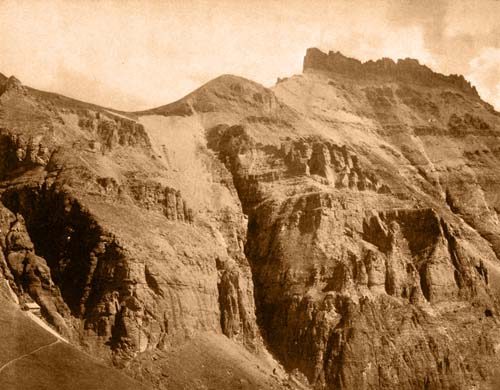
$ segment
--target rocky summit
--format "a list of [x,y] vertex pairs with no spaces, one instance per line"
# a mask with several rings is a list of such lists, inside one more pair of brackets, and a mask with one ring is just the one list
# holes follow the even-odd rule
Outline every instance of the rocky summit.
[[270,89],[240,77],[223,74],[176,102],[142,112],[121,112],[30,88],[13,77],[0,76],[0,389],[36,388],[90,389],[498,389],[500,384],[500,116],[462,76],[439,74],[411,59],[361,62],[338,53],[308,49],[302,74],[282,79]]

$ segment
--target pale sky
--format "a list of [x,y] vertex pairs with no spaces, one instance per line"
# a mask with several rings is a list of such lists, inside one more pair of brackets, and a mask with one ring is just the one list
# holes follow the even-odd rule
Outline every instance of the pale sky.
[[273,86],[277,78],[300,73],[304,54],[308,47],[318,47],[326,51],[332,50],[364,60],[386,57],[396,58],[412,57],[440,72],[462,74],[476,86],[481,96],[500,110],[500,0],[447,0],[353,1],[313,0],[262,1],[258,0],[152,1],[0,0],[0,72],[8,76],[13,74],[25,84],[40,89],[56,92],[82,100],[123,110],[140,110],[165,104],[180,98],[209,80],[225,73],[240,75],[269,86]]

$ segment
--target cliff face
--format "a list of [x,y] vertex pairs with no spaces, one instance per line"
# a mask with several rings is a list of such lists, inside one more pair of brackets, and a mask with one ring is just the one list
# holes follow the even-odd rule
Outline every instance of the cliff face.
[[[143,112],[121,113],[32,89],[11,78],[0,79],[0,128],[1,274],[21,304],[37,302],[46,321],[70,342],[119,367],[149,386],[203,388],[208,382],[219,388],[278,388],[283,386],[334,389],[449,389],[491,385],[499,359],[500,230],[498,221],[500,173],[498,169],[500,115],[479,98],[474,88],[460,76],[441,76],[413,60],[362,62],[334,53],[326,54],[311,48],[304,59],[304,74],[281,80],[272,90],[233,75],[219,77],[175,103]],[[282,366],[271,360],[268,350]],[[177,358],[187,362],[176,366]]]
[[250,219],[248,253],[255,267],[258,315],[276,352],[288,367],[301,367],[311,381],[333,388],[464,388],[484,382],[487,371],[498,367],[496,324],[498,285],[492,278],[498,278],[498,182],[497,159],[499,115],[480,99],[473,88],[461,78],[438,75],[412,61],[361,63],[334,53],[327,55],[311,49],[304,60],[305,74],[279,83],[274,90],[277,96],[310,119],[321,139],[331,139],[350,152],[343,159],[334,154],[328,141],[319,146],[305,141],[302,155],[309,166],[305,173],[314,189],[302,185],[297,190],[297,181],[293,182],[294,196],[282,201],[268,197]]
[[434,72],[426,66],[420,64],[417,60],[409,58],[404,59],[400,59],[396,62],[389,58],[385,58],[375,61],[370,60],[364,63],[356,59],[347,57],[340,53],[331,51],[327,54],[315,48],[309,48],[304,59],[303,68],[304,72],[313,72],[322,71],[326,73],[331,73],[339,75],[344,75],[353,78],[361,78],[376,79],[387,81],[414,83],[430,87],[453,87],[473,96],[478,97],[476,89],[461,75],[449,75],[447,76]]
[[[199,139],[188,133],[177,148],[154,127],[156,117],[148,128],[135,119],[70,99],[29,89],[18,83],[6,87],[0,98],[0,167],[2,214],[2,273],[22,305],[33,302],[40,306],[44,319],[63,336],[88,352],[120,367],[129,367],[142,359],[152,359],[152,354],[169,352],[204,333],[225,335],[234,341],[226,348],[233,348],[235,354],[244,353],[244,348],[261,355],[265,354],[256,322],[251,271],[243,250],[246,239],[246,222],[229,173],[221,162],[207,151]],[[270,374],[277,364],[262,362],[264,373],[240,374],[252,385],[252,381],[272,387],[275,381]],[[173,380],[159,370],[153,374],[146,374],[146,384],[153,382],[163,389]],[[129,374],[140,377],[145,374],[139,369],[130,369]],[[191,122],[188,130],[199,131]]]

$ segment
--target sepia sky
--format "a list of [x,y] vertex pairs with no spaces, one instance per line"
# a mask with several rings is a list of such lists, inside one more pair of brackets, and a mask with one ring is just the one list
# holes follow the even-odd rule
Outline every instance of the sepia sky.
[[0,0],[0,72],[8,76],[14,73],[24,84],[102,105],[124,110],[138,110],[165,104],[175,100],[220,74],[229,73],[247,77],[268,86],[274,85],[276,78],[300,73],[306,48],[315,46],[325,50],[334,50],[364,60],[386,57],[397,58],[412,57],[440,72],[464,74],[478,89],[482,97],[500,110],[500,0],[354,1],[310,0],[264,1],[258,0],[152,1]]

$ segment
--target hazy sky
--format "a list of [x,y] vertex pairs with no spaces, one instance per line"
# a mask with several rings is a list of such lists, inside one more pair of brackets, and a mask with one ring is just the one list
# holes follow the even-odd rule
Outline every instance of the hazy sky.
[[500,0],[409,1],[333,1],[309,0],[295,1],[223,0],[189,1],[72,1],[0,0],[0,71],[6,75],[14,74],[26,85],[57,92],[83,100],[124,110],[137,110],[165,104],[179,98],[209,80],[223,73],[237,74],[270,86],[280,77],[300,73],[306,48],[315,46],[327,50],[338,50],[347,55],[362,59],[413,57],[442,73],[461,73],[476,85],[482,97],[500,109]]

